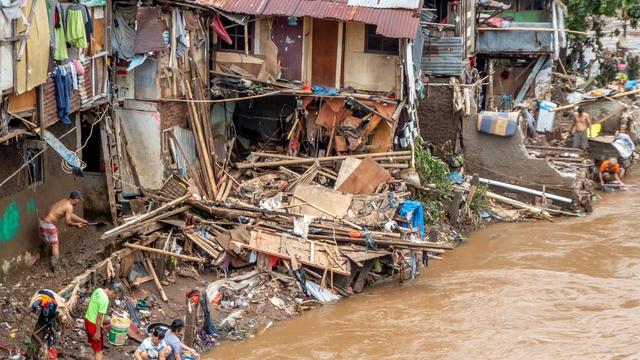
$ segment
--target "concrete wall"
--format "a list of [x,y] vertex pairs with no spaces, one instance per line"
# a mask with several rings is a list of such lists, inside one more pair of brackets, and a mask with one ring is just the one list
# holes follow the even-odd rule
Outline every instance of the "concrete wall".
[[[38,217],[42,215],[52,203],[62,198],[67,197],[70,191],[75,189],[84,190],[81,181],[62,171],[61,166],[61,159],[53,150],[48,150],[40,156],[44,156],[44,183],[33,189],[27,188],[26,169],[21,172],[0,188],[0,278],[10,271],[20,266],[31,266],[40,255],[39,249],[42,243],[38,230]],[[23,142],[0,146],[0,179],[4,180],[23,164]],[[55,135],[59,136],[71,129],[59,122],[47,129]],[[61,140],[69,148],[78,148],[76,132],[73,132]],[[59,229],[62,241],[64,241],[66,230],[62,224]],[[82,216],[82,208],[80,207],[75,211]]]
[[[461,128],[461,116],[455,113],[453,105],[453,88],[446,86],[430,86],[428,91],[429,96],[421,100],[418,108],[418,112],[421,136],[426,140],[435,145],[435,155],[442,156],[446,153],[450,154],[456,151],[459,137],[459,131]],[[432,78],[429,83],[440,83],[449,84],[449,78]]]
[[399,57],[384,54],[364,53],[365,35],[365,24],[353,22],[346,23],[344,57],[344,87],[351,86],[359,90],[364,90],[386,92],[396,89],[396,81],[398,74],[398,69]]
[[[564,174],[551,167],[545,159],[538,159],[529,156],[524,145],[522,132],[518,130],[513,137],[503,137],[481,133],[477,131],[477,115],[473,115],[463,120],[464,132],[464,144],[465,172],[469,174],[476,173],[483,177],[508,183],[515,184],[542,191],[542,186],[533,184],[545,184],[547,192],[567,197],[573,197],[573,190],[576,185],[576,174]],[[517,193],[521,200],[531,201],[531,196],[525,195],[529,198],[523,198],[521,194]],[[499,193],[503,191],[498,188],[492,188],[492,190]]]

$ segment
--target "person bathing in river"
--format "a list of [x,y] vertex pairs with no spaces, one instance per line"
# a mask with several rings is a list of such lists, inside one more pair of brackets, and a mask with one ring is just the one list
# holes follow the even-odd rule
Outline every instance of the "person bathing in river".
[[60,200],[52,205],[46,212],[43,218],[39,220],[39,228],[43,238],[46,243],[51,245],[52,252],[51,261],[51,269],[55,271],[59,261],[59,246],[58,231],[55,224],[63,217],[67,226],[74,226],[80,228],[88,224],[86,220],[73,213],[73,207],[79,204],[83,200],[82,193],[78,191],[72,191],[68,198]]
[[600,185],[604,186],[604,184],[615,180],[619,185],[624,186],[624,184],[621,179],[624,175],[625,171],[624,168],[621,168],[616,158],[613,157],[608,160],[604,161],[600,166],[598,172]]
[[578,107],[577,111],[573,115],[573,125],[570,132],[574,135],[573,144],[573,148],[579,148],[584,150],[588,148],[588,130],[591,126],[591,122],[589,114],[585,112],[582,107]]

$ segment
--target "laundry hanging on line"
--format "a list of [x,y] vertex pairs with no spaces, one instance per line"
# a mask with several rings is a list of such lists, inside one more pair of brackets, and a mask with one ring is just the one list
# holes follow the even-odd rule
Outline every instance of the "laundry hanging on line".
[[57,114],[60,121],[67,125],[71,125],[72,121],[68,118],[71,110],[71,94],[73,86],[73,81],[70,73],[65,70],[64,66],[57,66],[54,72],[54,76],[56,93]]

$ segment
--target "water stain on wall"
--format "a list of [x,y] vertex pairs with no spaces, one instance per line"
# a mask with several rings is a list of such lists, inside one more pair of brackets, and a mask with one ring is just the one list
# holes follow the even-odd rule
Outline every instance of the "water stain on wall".
[[1,220],[0,218],[0,242],[4,242],[13,240],[17,233],[20,227],[20,208],[15,201],[11,201],[5,209],[3,215]]

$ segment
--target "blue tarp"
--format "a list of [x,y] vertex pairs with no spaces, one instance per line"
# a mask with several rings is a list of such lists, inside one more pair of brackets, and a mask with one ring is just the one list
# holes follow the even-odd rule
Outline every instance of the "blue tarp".
[[400,207],[399,215],[407,220],[411,225],[414,229],[419,229],[420,237],[423,238],[425,233],[424,212],[422,203],[415,201],[409,201],[404,202]]

